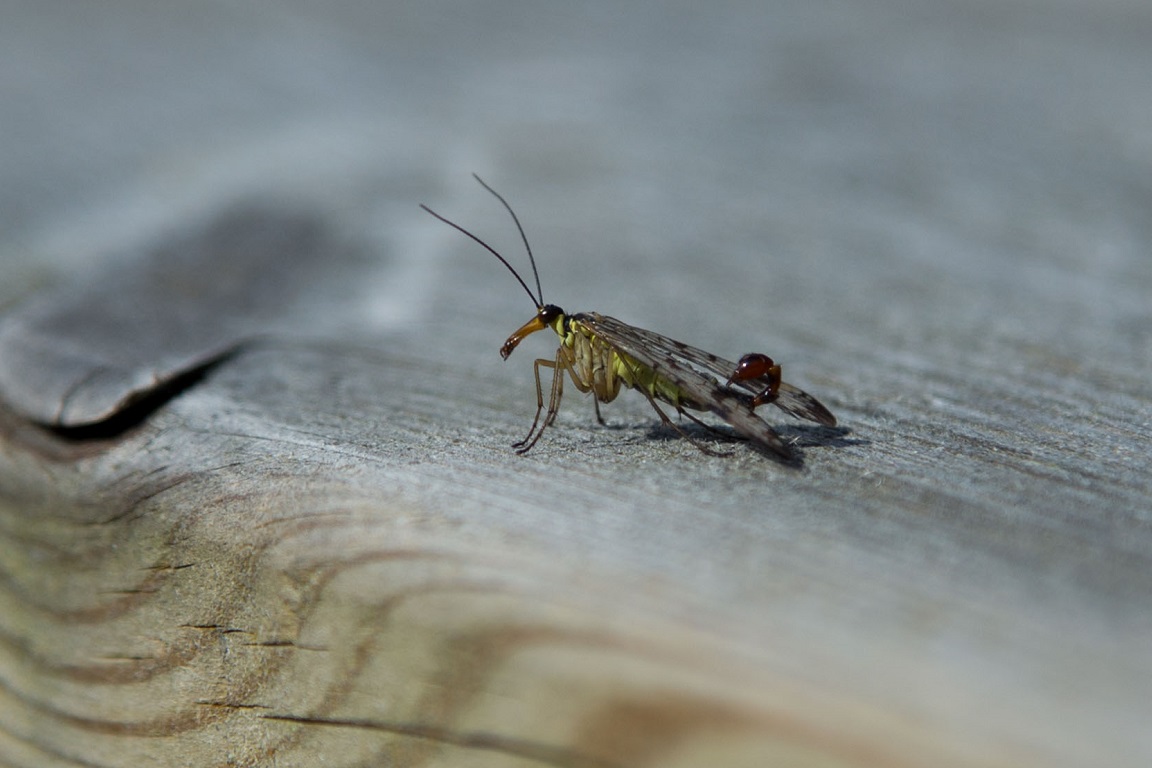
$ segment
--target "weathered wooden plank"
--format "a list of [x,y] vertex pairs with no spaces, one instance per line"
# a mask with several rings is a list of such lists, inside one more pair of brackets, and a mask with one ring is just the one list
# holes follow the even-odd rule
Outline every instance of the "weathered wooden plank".
[[[11,9],[0,31],[0,134],[0,259],[0,763],[16,765],[740,765],[1145,766],[1152,758],[1152,472],[1152,327],[1146,161],[1152,19],[1130,3],[990,4],[951,0],[909,12],[906,4],[721,4],[712,9],[608,7],[491,6],[448,19],[429,6],[400,15],[389,4],[325,4],[323,10],[198,12],[160,4],[122,9]],[[552,349],[534,336],[505,364],[496,349],[530,311],[521,291],[491,256],[417,210],[421,201],[461,221],[524,264],[505,213],[467,178],[478,170],[516,204],[540,258],[545,297],[572,311],[603,311],[730,357],[764,350],[834,411],[849,431],[839,436],[780,424],[806,460],[799,472],[737,447],[733,458],[706,457],[658,425],[642,399],[625,395],[605,410],[606,428],[570,390],[557,423],[527,458],[512,454],[534,411],[531,359]]]
[[[569,426],[538,459],[515,459],[503,445],[522,426],[508,413],[493,427],[482,387],[466,388],[457,371],[429,369],[430,393],[405,387],[411,358],[274,344],[237,355],[135,431],[109,443],[69,442],[5,419],[5,616],[8,734],[27,746],[105,764],[238,762],[304,764],[323,753],[343,765],[384,758],[452,764],[677,765],[708,759],[739,764],[782,759],[844,765],[1077,763],[1093,754],[1091,711],[1107,712],[1116,751],[1138,733],[1147,657],[1142,615],[1123,616],[1149,585],[1138,541],[1103,542],[1071,521],[1039,538],[1040,522],[991,516],[972,503],[918,506],[919,524],[902,513],[917,482],[853,469],[878,447],[843,449],[798,476],[755,457],[712,460],[634,429],[623,455],[600,430]],[[444,420],[441,397],[463,397],[462,424]],[[964,555],[944,568],[935,559],[939,547]],[[334,384],[344,397],[325,408],[321,393]],[[1121,558],[1100,570],[1102,547]],[[878,484],[897,488],[865,497],[861,489]],[[694,488],[705,472],[715,491]],[[354,418],[337,403],[357,402]],[[652,468],[672,459],[675,473]]]

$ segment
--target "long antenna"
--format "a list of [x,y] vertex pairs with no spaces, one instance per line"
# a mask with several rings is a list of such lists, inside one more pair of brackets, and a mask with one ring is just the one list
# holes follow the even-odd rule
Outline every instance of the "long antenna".
[[419,204],[421,208],[436,218],[461,232],[482,246],[495,256],[514,276],[528,294],[538,310],[543,306],[542,300],[538,301],[522,278],[501,254],[477,236],[461,226],[437,213],[424,204]]
[[533,271],[537,288],[537,293],[539,300],[538,306],[543,306],[542,290],[540,280],[532,251],[524,230],[517,216],[507,201],[497,192],[486,183],[474,172],[473,176],[479,184],[499,200],[510,214],[519,231],[528,254]]

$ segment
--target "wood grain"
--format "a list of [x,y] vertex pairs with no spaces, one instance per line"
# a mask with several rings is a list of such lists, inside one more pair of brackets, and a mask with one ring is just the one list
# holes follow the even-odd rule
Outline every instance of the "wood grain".
[[[1061,764],[1061,755],[1010,737],[1029,730],[1052,737],[1045,719],[1081,710],[1078,701],[1055,699],[1010,721],[960,714],[990,688],[1005,699],[986,703],[988,713],[1037,699],[998,681],[1005,663],[1036,686],[1093,685],[1097,665],[1074,661],[1076,648],[1094,633],[1090,625],[1054,622],[1055,593],[1028,610],[1017,590],[1037,590],[1034,561],[1009,568],[995,549],[1017,544],[1011,523],[994,536],[969,529],[967,542],[999,540],[968,552],[967,588],[985,580],[1008,582],[977,601],[926,572],[901,585],[897,572],[927,564],[868,563],[872,531],[858,530],[856,542],[833,542],[816,530],[787,534],[757,513],[724,525],[670,488],[638,494],[588,485],[589,469],[520,460],[494,444],[486,461],[472,446],[448,444],[449,423],[427,431],[438,401],[403,388],[405,361],[351,359],[329,349],[274,345],[243,353],[130,433],[104,441],[68,441],[6,414],[4,567],[5,731],[12,761],[64,765],[195,765],[334,764],[615,766],[786,763],[821,765],[976,765]],[[230,399],[279,371],[313,371],[319,381],[340,369],[342,392],[372,386],[389,395],[336,445],[316,426],[339,414],[299,407],[289,392],[259,405]],[[750,506],[764,486],[739,486],[755,469],[785,494],[792,472],[756,459],[704,463],[732,483],[728,509]],[[853,622],[853,635],[820,633],[829,619],[805,616],[817,605]],[[315,397],[306,377],[295,376],[300,398]],[[965,662],[964,647],[982,648],[983,663]],[[1141,690],[1136,678],[1101,700]],[[670,448],[658,442],[643,452],[655,459]],[[880,531],[882,501],[867,504]],[[924,547],[907,530],[901,549]],[[676,462],[701,462],[688,447]],[[453,374],[433,378],[454,391]],[[407,424],[387,425],[397,411]]]
[[[797,683],[755,670],[759,650],[667,614],[643,595],[624,598],[597,573],[574,573],[510,544],[481,547],[456,537],[433,510],[404,503],[396,492],[366,495],[365,483],[336,483],[331,460],[311,483],[303,478],[303,460],[268,462],[263,435],[190,437],[165,415],[111,447],[69,444],[5,415],[5,480],[53,469],[53,487],[6,494],[3,646],[6,650],[5,730],[11,760],[60,765],[312,764],[318,754],[345,766],[381,761],[409,765],[688,765],[701,758],[737,765],[777,759],[824,765],[888,764],[922,735],[881,714],[797,688]],[[118,476],[125,456],[167,456],[179,441],[183,460],[197,453],[194,465],[139,467]],[[900,749],[858,749],[882,732]],[[801,713],[810,707],[840,724],[827,729]],[[866,730],[843,729],[859,717]]]

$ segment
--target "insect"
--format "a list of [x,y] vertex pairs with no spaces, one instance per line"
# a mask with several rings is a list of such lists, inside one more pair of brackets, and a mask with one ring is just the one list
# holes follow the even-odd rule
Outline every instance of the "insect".
[[[499,352],[506,360],[526,336],[550,328],[560,339],[554,359],[541,358],[534,361],[537,410],[527,436],[512,445],[520,455],[530,451],[555,419],[562,398],[565,374],[582,394],[591,392],[597,420],[603,424],[598,403],[611,403],[624,387],[640,392],[664,422],[706,454],[727,455],[700,443],[669,418],[657,401],[670,405],[676,412],[708,430],[719,432],[687,411],[712,412],[750,442],[786,461],[796,461],[791,447],[754,411],[757,406],[770,403],[794,416],[831,427],[837,419],[815,397],[782,381],[780,365],[761,353],[747,354],[735,363],[667,337],[595,312],[568,314],[556,305],[545,303],[532,250],[519,219],[505,199],[474,173],[474,178],[503,204],[515,223],[528,254],[535,281],[536,293],[500,253],[468,230],[421,204],[423,210],[469,237],[494,255],[514,276],[532,300],[537,314],[507,338]],[[540,368],[553,369],[546,412]]]

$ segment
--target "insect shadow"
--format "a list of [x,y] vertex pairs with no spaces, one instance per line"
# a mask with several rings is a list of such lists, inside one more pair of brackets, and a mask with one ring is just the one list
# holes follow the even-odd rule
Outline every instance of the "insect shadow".
[[[798,424],[776,427],[777,433],[793,453],[790,459],[781,458],[775,451],[770,451],[730,429],[720,428],[705,424],[679,424],[677,429],[670,429],[662,424],[649,424],[645,435],[647,439],[658,441],[677,439],[685,436],[698,441],[708,441],[735,446],[745,444],[752,450],[789,466],[803,466],[804,448],[835,448],[869,444],[870,440],[850,438],[851,430],[842,426],[830,427]],[[622,432],[637,428],[635,423],[606,424],[606,428]],[[727,451],[722,455],[732,455],[732,451]]]

